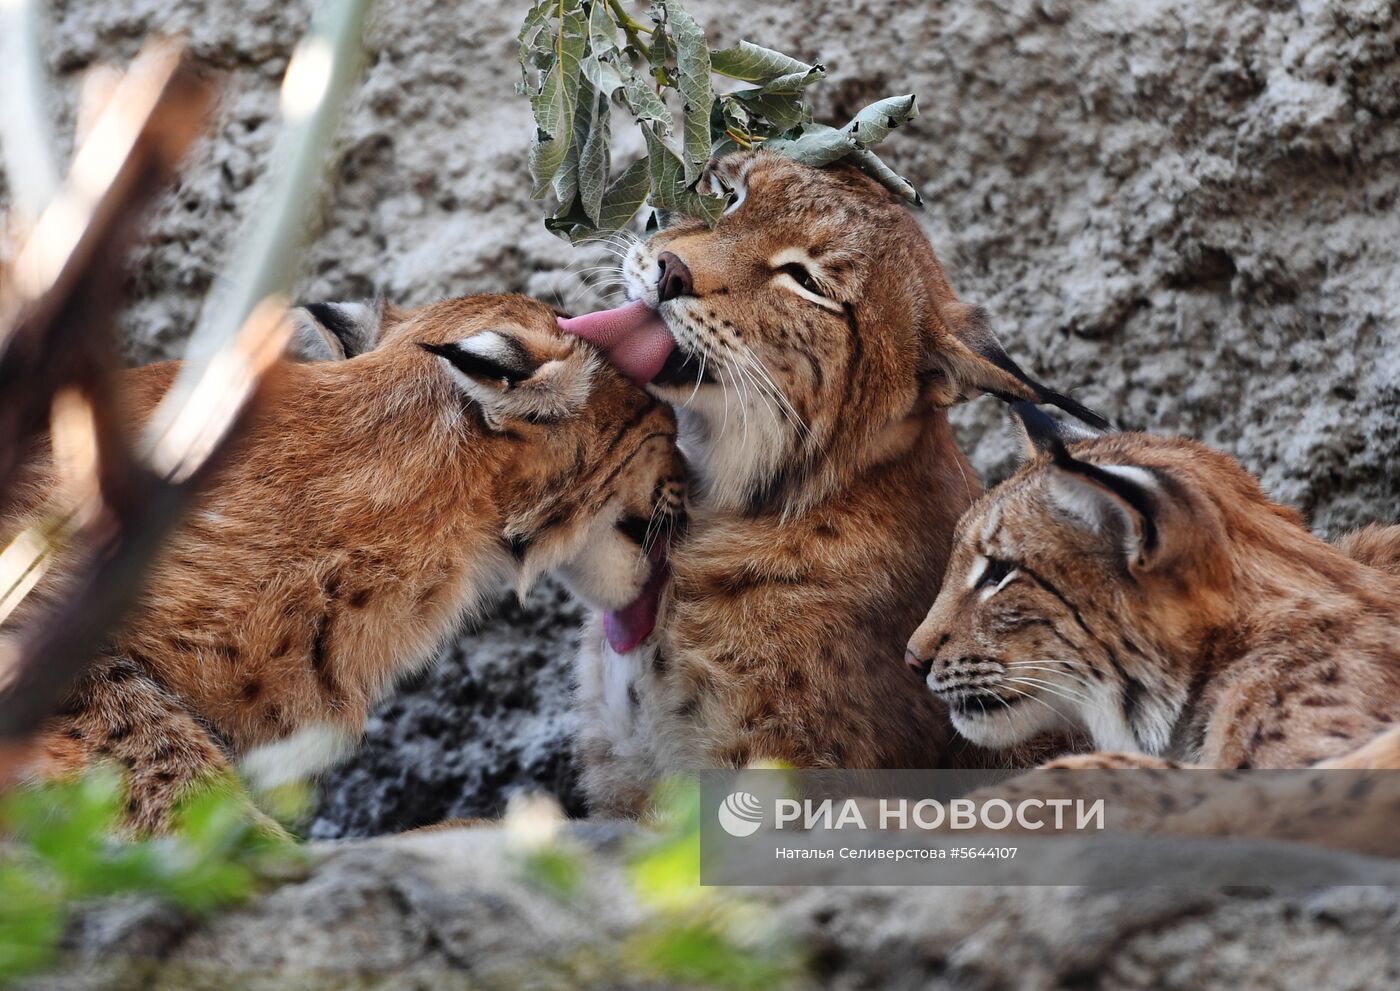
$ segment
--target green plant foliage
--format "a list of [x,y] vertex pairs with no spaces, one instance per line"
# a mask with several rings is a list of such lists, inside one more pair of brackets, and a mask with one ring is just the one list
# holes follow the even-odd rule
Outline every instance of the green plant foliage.
[[733,896],[722,897],[700,885],[700,813],[699,784],[693,780],[672,780],[661,787],[653,801],[655,829],[630,862],[630,878],[637,896],[656,911],[653,921],[628,936],[622,950],[625,969],[667,984],[735,989],[777,989],[793,984],[804,972],[804,962],[796,947],[774,928],[760,908]]
[[[922,202],[913,186],[883,163],[871,149],[893,129],[918,115],[913,96],[892,97],[867,107],[842,129],[814,123],[804,100],[805,90],[825,77],[825,68],[745,41],[724,50],[710,50],[704,31],[677,0],[657,0],[651,6],[648,26],[629,14],[622,0],[541,0],[529,8],[519,34],[520,92],[530,97],[535,123],[530,162],[535,198],[553,192],[558,207],[545,223],[551,231],[577,242],[625,227],[646,201],[659,211],[676,211],[714,222],[727,204],[700,186],[705,164],[714,154],[763,146],[817,167],[844,161],[856,165],[915,206]],[[641,129],[646,145],[646,156],[614,176],[610,160],[612,108],[624,109]],[[742,84],[728,92],[716,93],[712,81],[717,74]],[[679,129],[667,98],[680,109]]]
[[525,880],[565,902],[571,901],[578,891],[586,873],[586,864],[579,852],[555,843],[527,853],[522,857],[522,869]]
[[284,873],[301,859],[296,847],[256,818],[242,790],[232,781],[220,782],[193,796],[177,810],[175,827],[169,837],[135,840],[118,839],[125,807],[125,787],[119,775],[104,769],[72,782],[22,789],[0,801],[0,931],[0,986],[51,963],[71,904],[80,900],[122,894],[141,894],[159,898],[197,915],[243,899],[255,891],[262,878]]
[[[651,986],[775,991],[802,984],[808,968],[799,947],[782,933],[766,908],[738,895],[700,885],[700,807],[698,782],[677,778],[663,785],[654,798],[646,829],[635,841],[627,859],[627,876],[632,892],[646,911],[642,921],[620,933],[587,961],[590,973],[615,971]],[[521,842],[516,864],[524,880],[562,902],[585,906],[597,865],[595,855],[563,833]],[[598,981],[579,981],[592,987]]]

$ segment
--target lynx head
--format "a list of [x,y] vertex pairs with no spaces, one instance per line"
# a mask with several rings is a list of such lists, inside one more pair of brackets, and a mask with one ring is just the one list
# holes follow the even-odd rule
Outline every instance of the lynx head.
[[632,306],[563,323],[564,328],[605,344],[613,361],[678,409],[685,447],[706,504],[757,511],[798,511],[909,444],[922,417],[982,392],[1056,403],[1092,419],[1084,408],[1034,382],[1005,354],[979,309],[957,300],[924,233],[908,210],[877,183],[852,168],[814,169],[769,152],[731,154],[712,163],[705,181],[730,203],[715,226],[680,217],[626,254],[622,269]]
[[1018,406],[1034,456],[1015,476],[980,498],[960,520],[944,584],[927,616],[910,641],[907,661],[948,704],[956,729],[978,744],[1007,747],[1052,728],[1086,729],[1100,748],[1162,753],[1188,697],[1200,653],[1232,612],[1239,544],[1267,542],[1280,524],[1296,530],[1299,517],[1265,498],[1256,480],[1231,458],[1192,441],[1127,433],[1083,439],[1030,405]]
[[[505,523],[501,537],[515,563],[522,590],[544,571],[557,571],[583,599],[603,609],[621,612],[637,606],[634,628],[646,625],[650,597],[664,584],[666,541],[684,517],[685,469],[675,442],[675,417],[669,408],[609,366],[594,347],[559,330],[555,310],[540,302],[517,295],[484,295],[443,300],[407,311],[363,304],[323,304],[298,311],[299,322],[320,325],[306,335],[310,341],[331,339],[349,352],[369,342],[368,363],[383,364],[397,382],[421,383],[423,387],[389,391],[385,403],[427,396],[441,407],[441,428],[463,432],[468,449],[485,464],[496,463],[496,491]],[[399,444],[411,454],[416,438],[378,438],[378,442]]]

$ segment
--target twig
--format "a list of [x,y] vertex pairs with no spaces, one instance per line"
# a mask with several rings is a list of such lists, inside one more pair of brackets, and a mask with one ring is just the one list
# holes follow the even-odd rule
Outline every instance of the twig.
[[[155,552],[135,521],[163,511],[170,494],[136,463],[122,430],[123,419],[116,393],[113,319],[121,288],[122,261],[141,213],[173,176],[177,163],[200,132],[213,93],[186,68],[180,47],[166,43],[149,46],[134,63],[76,156],[64,189],[43,211],[16,259],[9,296],[0,308],[9,321],[0,332],[0,389],[8,399],[0,411],[0,500],[13,501],[14,482],[53,410],[82,408],[81,417],[65,416],[65,429],[54,434],[53,447],[59,458],[78,449],[85,503],[63,511],[40,530],[27,531],[0,558],[8,568],[21,570],[31,589],[67,538],[79,537],[90,560],[76,572],[64,606],[30,625],[28,635],[0,647],[0,742],[22,741],[30,735],[61,692],[95,654],[97,645],[139,587],[137,568]],[[24,561],[24,546],[32,547],[34,561]],[[13,609],[18,596],[9,593],[6,609]],[[0,574],[0,589],[13,584]]]
[[[17,320],[11,333],[0,332],[0,387],[15,381],[26,399],[17,415],[0,409],[0,494],[23,466],[52,396],[64,385],[77,385],[88,408],[78,420],[90,424],[90,436],[76,445],[96,452],[88,460],[99,496],[87,510],[73,507],[60,514],[60,522],[83,519],[61,601],[42,615],[26,617],[27,638],[0,647],[0,781],[16,765],[17,742],[30,737],[138,594],[142,580],[163,541],[256,405],[262,382],[291,335],[284,305],[269,298],[290,285],[297,250],[312,218],[316,192],[334,130],[356,70],[369,0],[340,0],[323,9],[289,63],[280,101],[285,123],[274,157],[270,202],[249,233],[228,289],[209,301],[180,372],[148,423],[142,442],[144,464],[128,452],[114,395],[109,332],[117,292],[120,251],[136,203],[147,201],[168,172],[151,150],[182,151],[196,132],[158,98],[143,101],[123,83],[76,159],[68,189],[52,209],[67,208],[67,229],[61,212],[43,218],[15,268],[15,302],[0,312]],[[54,527],[25,535],[38,556],[53,557]],[[106,148],[105,162],[119,162],[110,176],[88,158],[89,145]],[[48,374],[24,383],[16,376],[35,367]],[[57,343],[70,342],[78,358],[64,358]],[[11,563],[34,574],[22,557]],[[175,79],[178,59],[165,66]]]
[[54,141],[47,115],[47,83],[42,64],[37,28],[37,5],[35,0],[6,0],[0,3],[0,92],[5,93],[5,112],[0,115],[0,148],[11,190],[12,212],[18,214],[21,230],[30,227],[57,193],[60,185],[54,158]]
[[627,36],[630,43],[639,50],[645,50],[645,44],[638,34],[653,35],[654,29],[647,27],[627,13],[620,0],[608,0],[609,8],[613,11],[616,21],[623,29]]
[[210,356],[228,342],[258,304],[271,295],[289,292],[298,254],[316,213],[317,195],[343,105],[356,77],[361,58],[364,24],[371,0],[338,0],[323,7],[293,54],[284,78],[279,105],[283,120],[269,169],[272,180],[263,205],[249,217],[241,242],[244,246],[227,267],[232,276],[219,282],[204,305],[198,325],[188,345],[185,362],[162,411],[191,389]]
[[[133,472],[126,501],[133,508],[122,514],[101,513],[83,530],[80,560],[70,563],[75,582],[64,590],[63,601],[31,625],[33,634],[17,644],[0,646],[0,744],[28,739],[52,710],[56,699],[101,649],[104,638],[136,600],[151,562],[247,418],[253,415],[266,375],[290,337],[291,329],[284,307],[271,303],[259,308],[219,364],[229,373],[224,382],[213,382],[218,402],[190,405],[176,422],[180,438],[169,452],[171,464],[191,469],[178,482],[143,469]],[[4,779],[4,766],[0,763],[0,782]]]
[[212,94],[183,65],[180,49],[172,44],[150,46],[134,64],[76,156],[65,188],[43,211],[16,258],[5,298],[0,301],[0,392],[7,400],[0,408],[0,514],[12,499],[18,472],[31,453],[31,440],[45,428],[53,396],[66,385],[80,385],[91,397],[104,424],[121,422],[112,412],[108,379],[113,360],[112,335],[102,333],[121,291],[120,259],[131,239],[138,215],[170,178],[180,158],[199,133]]

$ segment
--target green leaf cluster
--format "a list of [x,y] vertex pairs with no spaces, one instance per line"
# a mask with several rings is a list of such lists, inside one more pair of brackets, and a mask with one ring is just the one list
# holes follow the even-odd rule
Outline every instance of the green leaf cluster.
[[[700,885],[700,787],[694,779],[676,778],[663,783],[654,795],[646,829],[632,839],[627,857],[627,884],[645,911],[638,921],[590,953],[563,961],[581,974],[618,973],[651,986],[705,987],[721,991],[779,991],[788,987],[807,986],[808,962],[798,944],[783,935],[767,908],[741,896]],[[517,855],[521,878],[560,901],[585,910],[589,898],[612,890],[608,885],[597,887],[598,857],[564,833],[531,845]],[[591,986],[601,982],[594,976],[577,982]]]
[[[871,149],[893,129],[918,115],[913,96],[892,97],[867,107],[842,129],[815,123],[804,99],[807,88],[825,78],[825,68],[745,41],[726,49],[710,50],[704,30],[677,0],[655,0],[644,23],[628,13],[623,0],[539,0],[528,10],[519,34],[520,92],[530,98],[536,128],[529,158],[535,198],[553,193],[558,208],[545,222],[549,229],[576,242],[626,227],[645,203],[661,212],[677,212],[714,222],[728,203],[701,185],[705,165],[714,154],[763,146],[817,167],[844,161],[854,164],[915,205],[921,202],[913,186],[882,162]],[[611,119],[615,109],[627,113],[642,131],[647,154],[624,168],[614,171],[611,159]],[[735,87],[716,93],[715,76],[735,81]]]
[[296,846],[250,814],[252,807],[235,781],[218,781],[194,795],[179,808],[171,836],[148,839],[120,839],[127,792],[120,776],[105,768],[73,781],[24,789],[7,795],[0,804],[0,986],[52,964],[71,904],[89,898],[138,893],[158,898],[194,914],[203,914],[252,895],[262,878],[285,873],[300,857]]

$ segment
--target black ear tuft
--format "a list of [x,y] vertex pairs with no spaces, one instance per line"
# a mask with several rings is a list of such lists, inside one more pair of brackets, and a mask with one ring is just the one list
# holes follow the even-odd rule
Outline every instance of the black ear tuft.
[[450,362],[461,373],[477,380],[504,384],[511,387],[529,378],[535,369],[527,363],[517,349],[496,348],[489,355],[463,347],[459,343],[435,344],[419,342],[419,347]]
[[1033,457],[1038,453],[1050,452],[1056,444],[1063,446],[1100,437],[1104,434],[1068,420],[1063,420],[1050,415],[1033,403],[1018,399],[1009,401],[1009,406],[1019,425],[1026,457]]
[[[1055,406],[1097,430],[1111,430],[1111,423],[1104,417],[1070,397],[1049,388],[1032,378],[991,338],[988,342],[979,341],[974,344],[974,349],[985,359],[1016,379],[1034,394],[1037,402]],[[1016,397],[994,393],[1005,402],[1016,402]]]
[[1024,400],[1014,399],[1009,401],[1009,407],[1022,426],[1027,441],[1034,452],[1051,453],[1065,450],[1065,443],[1077,438],[1067,438],[1063,424],[1047,414],[1036,405]]

